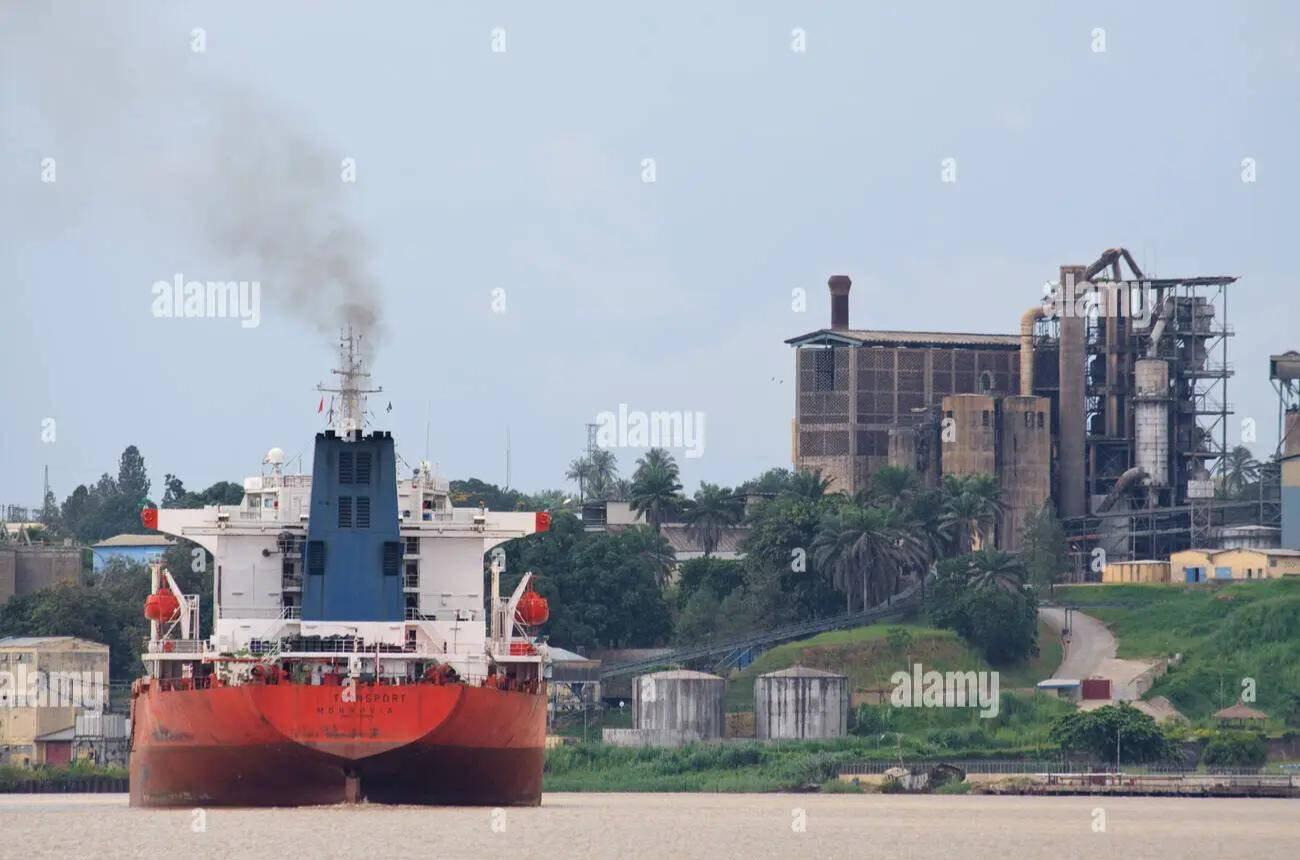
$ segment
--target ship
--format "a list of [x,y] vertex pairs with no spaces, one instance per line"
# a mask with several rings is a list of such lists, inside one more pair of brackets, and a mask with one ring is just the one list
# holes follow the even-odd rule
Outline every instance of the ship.
[[151,590],[144,607],[150,634],[143,648],[144,675],[132,685],[129,802],[136,807],[291,806],[351,803],[523,806],[540,804],[547,714],[548,647],[538,633],[550,610],[526,572],[508,596],[501,594],[505,542],[549,529],[549,513],[457,508],[448,485],[427,460],[404,470],[390,432],[369,429],[367,397],[372,394],[359,334],[342,333],[336,384],[321,387],[320,412],[329,394],[328,428],[316,433],[310,474],[289,472],[282,449],[269,450],[259,474],[245,480],[241,504],[197,509],[145,508],[142,524],[197,545],[194,563],[213,563],[211,635],[200,636],[201,596],[183,593],[163,562],[150,564]]

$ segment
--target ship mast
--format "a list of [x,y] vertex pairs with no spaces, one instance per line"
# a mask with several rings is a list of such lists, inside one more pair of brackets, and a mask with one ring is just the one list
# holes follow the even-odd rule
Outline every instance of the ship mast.
[[365,427],[366,398],[368,394],[381,392],[383,388],[362,388],[371,375],[364,370],[360,349],[361,334],[354,334],[351,324],[340,336],[340,366],[331,371],[339,380],[337,389],[317,385],[318,391],[339,395],[338,409],[332,411],[333,427],[337,435],[343,438],[350,438],[354,431],[359,432]]

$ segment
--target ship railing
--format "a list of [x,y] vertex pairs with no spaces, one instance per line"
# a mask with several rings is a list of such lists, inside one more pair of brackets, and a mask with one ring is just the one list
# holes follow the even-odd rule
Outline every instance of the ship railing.
[[245,619],[265,619],[269,620],[282,619],[298,620],[301,616],[301,606],[277,606],[275,607],[243,607],[231,608],[223,612],[223,617]]
[[158,689],[165,692],[182,691],[203,690],[213,688],[213,676],[206,676],[197,678],[159,678],[154,680]]
[[147,638],[143,640],[142,652],[148,654],[155,654],[176,653],[187,654],[202,653],[205,649],[205,641],[196,639],[171,639],[153,640]]

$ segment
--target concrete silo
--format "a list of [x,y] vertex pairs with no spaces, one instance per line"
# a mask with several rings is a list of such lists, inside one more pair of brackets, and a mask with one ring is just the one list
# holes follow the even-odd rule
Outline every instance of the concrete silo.
[[998,478],[1007,509],[1001,521],[998,545],[1005,550],[1017,550],[1025,521],[1030,515],[1039,511],[1049,497],[1051,488],[1051,408],[1048,398],[1028,396],[1005,397],[1001,404]]
[[943,419],[940,432],[942,474],[960,477],[978,474],[996,475],[996,404],[993,396],[978,394],[946,395],[942,400]]
[[1136,465],[1146,472],[1152,485],[1161,488],[1169,486],[1170,443],[1169,438],[1169,367],[1166,361],[1158,359],[1143,359],[1135,362],[1135,385],[1134,408],[1135,417]]
[[646,735],[649,743],[656,745],[669,745],[722,738],[724,733],[725,719],[724,695],[726,682],[718,676],[691,670],[669,670],[638,676],[633,683],[633,710],[636,729]]
[[822,739],[843,737],[848,731],[849,695],[847,677],[803,666],[795,666],[788,669],[768,673],[756,679],[754,688],[756,738],[761,739]]

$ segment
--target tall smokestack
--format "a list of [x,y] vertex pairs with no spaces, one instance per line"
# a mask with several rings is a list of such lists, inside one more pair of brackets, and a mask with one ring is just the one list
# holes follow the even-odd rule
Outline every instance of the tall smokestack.
[[1059,474],[1060,478],[1058,508],[1063,517],[1076,517],[1086,514],[1085,431],[1086,418],[1085,405],[1086,346],[1084,318],[1074,313],[1070,298],[1073,294],[1068,285],[1080,285],[1084,283],[1085,266],[1061,266],[1060,271],[1060,287],[1067,298],[1059,324],[1059,449]]
[[849,294],[851,287],[851,279],[846,275],[833,275],[828,280],[831,296],[831,330],[847,330],[849,326]]

